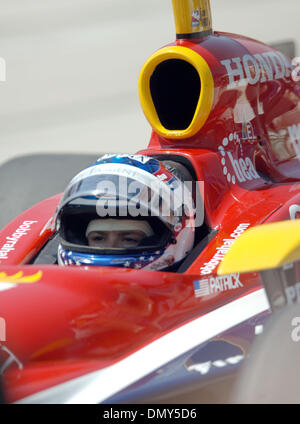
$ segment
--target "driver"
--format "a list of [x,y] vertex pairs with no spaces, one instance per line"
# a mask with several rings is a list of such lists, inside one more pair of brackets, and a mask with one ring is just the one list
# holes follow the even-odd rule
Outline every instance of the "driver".
[[56,212],[56,227],[59,233],[58,261],[59,265],[86,265],[109,266],[154,270],[175,270],[193,247],[195,235],[194,213],[191,194],[183,182],[180,171],[175,171],[156,159],[147,156],[107,154],[99,158],[97,162],[75,176],[66,189]]
[[136,247],[147,237],[154,235],[153,231],[150,225],[147,221],[128,220],[106,219],[96,219],[89,222],[86,232],[86,237],[89,246],[104,248],[125,248]]

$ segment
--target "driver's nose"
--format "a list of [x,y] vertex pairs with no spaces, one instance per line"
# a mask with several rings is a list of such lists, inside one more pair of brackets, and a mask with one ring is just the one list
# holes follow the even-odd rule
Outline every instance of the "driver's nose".
[[119,237],[118,233],[111,231],[113,232],[109,232],[106,239],[105,247],[110,248],[115,248],[119,247]]

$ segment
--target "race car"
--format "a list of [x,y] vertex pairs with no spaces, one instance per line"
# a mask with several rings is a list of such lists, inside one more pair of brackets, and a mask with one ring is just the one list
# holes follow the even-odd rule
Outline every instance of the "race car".
[[[161,162],[168,161],[186,170],[198,187],[199,202],[197,206],[205,213],[197,230],[194,245],[175,272],[128,268],[119,266],[57,265],[58,228],[54,219],[62,197],[61,193],[34,205],[7,224],[0,232],[0,353],[5,401],[11,403],[127,403],[150,402],[229,402],[238,369],[245,361],[250,347],[274,309],[274,299],[266,289],[264,269],[284,266],[300,258],[296,254],[284,255],[282,236],[285,227],[279,227],[280,236],[265,243],[265,229],[281,221],[292,220],[291,241],[298,228],[296,219],[300,211],[300,85],[293,76],[294,68],[290,58],[266,44],[238,35],[213,31],[209,0],[173,0],[176,29],[176,41],[157,51],[147,60],[140,74],[139,91],[142,108],[153,130],[148,147],[137,155]],[[282,254],[277,262],[272,262],[264,250],[272,247]],[[248,236],[255,227],[264,229],[248,244]],[[242,245],[237,254],[232,250],[240,240]],[[286,242],[293,253],[298,249]]]

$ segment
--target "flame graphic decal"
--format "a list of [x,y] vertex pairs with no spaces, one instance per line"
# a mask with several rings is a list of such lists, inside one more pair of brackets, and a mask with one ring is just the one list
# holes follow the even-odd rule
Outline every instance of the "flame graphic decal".
[[41,280],[43,274],[42,271],[39,271],[34,274],[26,276],[23,276],[23,271],[20,271],[16,273],[10,276],[9,276],[4,272],[0,272],[0,284],[3,283],[15,283],[13,284],[20,283],[33,283],[37,282]]

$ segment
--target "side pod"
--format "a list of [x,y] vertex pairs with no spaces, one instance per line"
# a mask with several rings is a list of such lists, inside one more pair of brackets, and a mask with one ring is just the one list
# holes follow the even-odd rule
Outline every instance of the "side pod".
[[221,275],[238,272],[245,272],[258,271],[280,267],[295,261],[300,260],[300,221],[296,220],[292,220],[260,225],[252,228],[244,232],[235,242],[224,258],[218,270],[218,274]]
[[223,261],[218,270],[218,275],[256,271],[259,272],[272,310],[273,312],[280,308],[291,305],[295,303],[300,303],[300,220],[291,220],[261,225],[248,230],[238,238],[225,256]]

